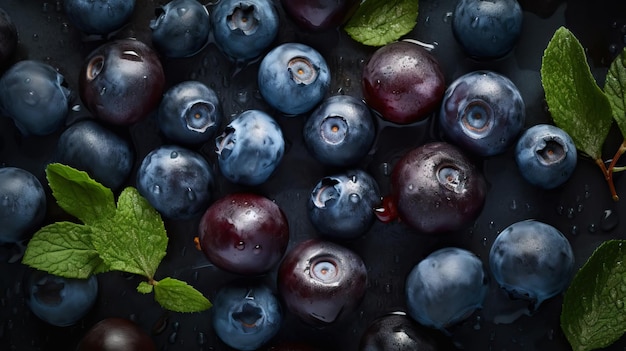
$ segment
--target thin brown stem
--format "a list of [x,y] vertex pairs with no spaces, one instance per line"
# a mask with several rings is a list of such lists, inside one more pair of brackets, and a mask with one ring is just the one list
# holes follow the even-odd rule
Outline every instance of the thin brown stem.
[[607,181],[611,190],[613,199],[618,202],[619,198],[616,192],[613,180],[613,176],[614,170],[619,159],[626,151],[626,140],[624,140],[618,149],[607,169]]
[[612,173],[606,166],[603,160],[601,159],[596,159],[595,161],[596,163],[600,168],[604,175],[610,190],[611,194],[612,197],[614,201],[618,201],[619,199],[618,195],[617,195],[613,181]]

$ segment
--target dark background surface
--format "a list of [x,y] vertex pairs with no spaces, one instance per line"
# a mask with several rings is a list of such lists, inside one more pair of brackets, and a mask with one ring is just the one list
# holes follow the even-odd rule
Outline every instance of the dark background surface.
[[[435,249],[452,245],[472,250],[486,262],[490,246],[500,230],[517,221],[532,218],[551,224],[563,232],[573,245],[578,267],[602,241],[612,238],[623,238],[626,230],[626,199],[618,203],[612,201],[601,173],[591,160],[580,156],[576,172],[567,183],[555,190],[545,191],[534,188],[521,179],[511,151],[502,155],[476,161],[490,183],[485,209],[474,224],[458,232],[436,236],[425,236],[414,232],[401,223],[377,224],[363,237],[343,244],[360,254],[368,268],[369,286],[361,306],[347,321],[321,329],[310,328],[286,312],[283,328],[275,340],[294,340],[308,342],[324,350],[355,350],[363,331],[376,318],[389,312],[405,310],[404,279],[414,265]],[[455,0],[421,0],[417,27],[406,37],[434,45],[433,54],[439,59],[448,84],[460,75],[476,69],[490,69],[508,75],[520,89],[527,108],[526,127],[550,121],[545,108],[539,73],[542,53],[555,30],[563,24],[571,29],[588,51],[592,70],[601,87],[610,61],[623,48],[626,34],[626,5],[622,0],[578,1],[523,1],[524,19],[521,39],[512,53],[497,61],[477,62],[466,57],[452,36],[450,22]],[[2,247],[0,253],[0,350],[73,350],[78,340],[89,327],[104,317],[113,316],[132,318],[152,335],[160,350],[229,350],[215,335],[209,321],[210,311],[193,314],[170,313],[163,310],[149,297],[134,291],[140,278],[117,273],[99,275],[100,292],[95,308],[75,326],[63,328],[49,326],[31,313],[25,303],[22,280],[26,269],[18,262],[8,262],[13,248]],[[325,167],[313,160],[304,147],[300,133],[306,116],[285,117],[269,108],[261,99],[256,87],[257,62],[243,67],[235,67],[212,44],[190,59],[162,60],[169,86],[188,79],[200,80],[216,90],[222,102],[226,119],[239,112],[253,108],[263,109],[275,117],[283,129],[287,143],[286,155],[276,173],[266,184],[253,188],[236,187],[219,176],[216,198],[229,192],[251,190],[273,199],[287,214],[291,232],[290,247],[304,239],[317,236],[307,218],[306,201],[312,187],[322,177],[342,170]],[[570,350],[559,326],[561,296],[548,300],[531,316],[523,315],[511,323],[500,323],[524,309],[522,302],[509,300],[494,286],[483,309],[449,330],[454,341],[467,350]],[[41,60],[57,68],[76,93],[78,73],[86,55],[103,42],[84,37],[65,19],[60,1],[0,0],[0,6],[8,12],[18,27],[20,42],[16,60],[29,59]],[[354,42],[340,29],[321,34],[311,34],[299,31],[281,10],[281,29],[277,42],[298,41],[312,46],[322,53],[330,65],[332,77],[330,95],[342,93],[361,97],[360,74],[363,65],[374,50]],[[193,245],[199,218],[190,221],[166,222],[170,240],[168,253],[156,274],[186,280],[211,299],[222,284],[237,277],[213,267]],[[384,194],[389,191],[389,173],[395,163],[408,149],[439,138],[431,117],[425,122],[398,127],[378,120],[378,141],[360,166],[374,176]],[[52,155],[59,132],[43,137],[22,137],[8,118],[0,118],[0,165],[21,167],[32,172],[45,184],[44,167]],[[159,133],[153,116],[138,124],[118,131],[132,140],[138,161],[155,147],[167,142]],[[132,22],[114,38],[133,36],[150,44],[149,20],[154,17],[154,9],[167,1],[138,0]],[[90,116],[75,94],[67,124]],[[615,126],[606,147],[606,159],[611,158],[622,139]],[[65,218],[62,212],[49,197],[47,223]],[[607,209],[622,218],[615,227],[604,228],[603,217]],[[214,164],[214,145],[209,143],[196,149]],[[626,181],[622,175],[616,175],[617,193],[626,198]],[[623,350],[626,346],[623,338],[609,350]],[[271,273],[263,279],[273,286],[275,276]],[[133,185],[137,162],[127,185]],[[163,322],[166,328],[153,333]]]

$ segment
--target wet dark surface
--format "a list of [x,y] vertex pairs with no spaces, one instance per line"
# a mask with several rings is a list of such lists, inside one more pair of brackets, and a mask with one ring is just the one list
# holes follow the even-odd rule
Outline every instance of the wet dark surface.
[[[578,268],[603,240],[625,237],[626,199],[617,203],[612,201],[606,184],[596,165],[586,157],[580,157],[575,173],[565,185],[550,191],[539,190],[526,183],[519,173],[511,150],[501,155],[475,161],[483,171],[489,184],[485,208],[473,225],[450,234],[425,236],[411,230],[402,223],[376,223],[364,237],[342,243],[359,254],[368,268],[369,286],[360,308],[345,322],[319,329],[311,328],[286,312],[283,328],[275,340],[304,341],[325,350],[356,350],[361,335],[372,321],[384,314],[405,309],[404,280],[411,268],[426,255],[438,248],[452,245],[472,250],[486,263],[490,245],[500,231],[513,222],[533,218],[549,223],[564,233],[573,246]],[[551,121],[545,107],[539,72],[542,53],[555,30],[562,25],[569,27],[588,50],[592,71],[601,85],[611,59],[624,48],[626,29],[626,2],[613,0],[583,1],[521,1],[525,11],[521,39],[513,52],[500,60],[479,62],[466,57],[454,40],[450,26],[455,0],[421,0],[417,27],[406,37],[434,45],[432,53],[439,59],[447,82],[471,70],[490,69],[505,74],[518,86],[526,104],[526,127]],[[104,317],[113,316],[131,318],[151,333],[160,350],[230,350],[217,337],[211,328],[209,311],[193,314],[170,313],[163,310],[148,296],[135,292],[139,277],[115,273],[99,274],[100,292],[95,308],[75,326],[63,328],[49,326],[32,314],[25,303],[22,280],[26,270],[19,262],[8,262],[15,248],[3,247],[0,253],[0,350],[72,350],[88,328]],[[286,117],[272,110],[261,99],[256,87],[257,62],[240,68],[232,64],[211,44],[197,55],[184,59],[162,59],[168,85],[195,78],[214,88],[221,99],[226,119],[246,109],[259,108],[272,114],[283,129],[287,143],[286,154],[278,170],[268,182],[253,188],[232,185],[219,175],[215,198],[234,191],[250,190],[272,198],[285,212],[291,228],[290,247],[302,240],[317,236],[307,217],[306,201],[313,187],[321,177],[341,171],[318,163],[306,152],[301,133],[306,116]],[[483,309],[449,330],[452,340],[466,350],[570,350],[559,326],[561,296],[548,300],[533,314],[512,318],[526,309],[522,301],[512,301],[493,286]],[[1,0],[0,6],[8,12],[17,25],[20,41],[16,58],[41,60],[58,68],[75,94],[67,124],[90,116],[77,97],[78,73],[86,55],[103,42],[84,37],[66,21],[60,2]],[[330,64],[332,79],[330,95],[341,93],[361,97],[360,73],[364,63],[374,50],[352,41],[341,29],[315,34],[299,31],[281,10],[281,30],[277,42],[298,41],[317,48]],[[168,253],[156,274],[186,280],[212,299],[220,285],[238,277],[213,267],[194,246],[193,237],[197,235],[198,219],[165,222],[170,238]],[[370,153],[359,165],[377,180],[383,194],[389,193],[389,174],[394,164],[408,149],[440,138],[432,117],[424,122],[401,127],[378,120],[378,138]],[[0,118],[0,165],[21,167],[30,171],[44,182],[44,165],[51,159],[59,132],[43,137],[22,137],[8,118]],[[114,128],[134,143],[137,161],[155,147],[168,142],[159,132],[153,115],[131,128]],[[119,38],[132,36],[150,44],[149,22],[156,7],[166,1],[138,0],[132,23],[113,36]],[[621,141],[615,126],[606,145],[605,158],[610,159]],[[68,218],[50,198],[46,223]],[[208,143],[194,148],[215,165],[214,144]],[[626,198],[626,181],[620,174],[615,177],[617,192]],[[626,346],[623,338],[607,350],[623,350]],[[274,287],[276,274],[272,273],[261,279]],[[126,185],[133,185],[137,163]],[[612,213],[607,220],[603,219],[607,210]]]

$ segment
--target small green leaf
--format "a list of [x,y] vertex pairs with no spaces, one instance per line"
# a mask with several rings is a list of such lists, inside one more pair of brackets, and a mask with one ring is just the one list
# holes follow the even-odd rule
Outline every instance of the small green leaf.
[[199,312],[209,309],[212,305],[210,301],[204,297],[201,293],[191,286],[184,282],[173,278],[166,278],[156,283],[154,287],[156,300],[162,307],[175,312]]
[[626,330],[626,240],[609,240],[599,246],[575,276],[565,294],[561,316],[561,326],[574,351],[584,351],[606,347],[618,339]]
[[146,294],[151,293],[153,290],[153,285],[152,285],[147,282],[143,281],[141,282],[140,282],[137,288],[137,290],[139,293]]
[[623,137],[626,139],[626,48],[621,53],[612,63],[606,78],[604,90],[609,100],[612,109],[613,117],[619,127]]
[[345,27],[345,31],[355,40],[363,44],[371,46],[381,46],[397,40],[409,32],[415,27],[418,15],[418,0],[365,0],[361,4],[354,15],[350,19]]
[[578,149],[596,160],[601,159],[602,146],[609,132],[612,122],[611,106],[605,94],[598,86],[590,70],[584,50],[578,40],[568,29],[561,27],[555,33],[544,52],[541,69],[541,77],[546,99],[550,113],[556,125],[567,132],[573,139]]
[[129,187],[122,191],[119,197],[115,216],[108,221],[101,221],[92,226],[93,230],[92,241],[101,257],[112,269],[141,275],[152,279],[162,259],[166,253],[168,239],[164,224],[159,214],[135,188]]
[[87,173],[59,163],[52,163],[46,167],[46,175],[51,189],[56,200],[60,207],[86,224],[91,224],[101,220],[112,216],[115,212],[115,201],[112,191],[89,177]]
[[58,222],[44,227],[34,234],[29,242],[22,260],[23,263],[34,268],[67,278],[88,278],[91,274],[107,271],[108,267],[102,261],[90,240],[91,231],[88,226],[67,222]]

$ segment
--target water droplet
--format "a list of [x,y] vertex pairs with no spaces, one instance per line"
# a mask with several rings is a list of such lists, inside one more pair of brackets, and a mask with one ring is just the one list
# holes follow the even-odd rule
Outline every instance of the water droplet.
[[100,94],[101,96],[105,94],[106,92],[106,87],[103,87],[100,92]]
[[39,39],[39,35],[35,33],[35,34],[32,35],[32,37],[33,41],[38,41]]
[[349,195],[349,200],[353,203],[358,203],[360,201],[360,197],[359,194],[353,193]]
[[481,317],[479,316],[476,317],[476,322],[473,327],[474,330],[480,330],[481,328]]
[[515,199],[514,198],[511,202],[509,209],[513,211],[517,210],[517,203]]
[[569,207],[571,208],[568,208],[567,213],[567,218],[569,219],[573,219],[575,216],[575,211],[573,207]]
[[571,229],[571,234],[574,236],[578,235],[578,227],[575,225],[573,225]]
[[2,200],[1,202],[3,207],[9,207],[11,203],[10,198],[8,195],[3,195]]
[[170,158],[173,159],[177,158],[178,156],[178,152],[176,151],[172,151],[170,154]]
[[72,111],[76,112],[80,112],[81,110],[81,106],[77,104],[71,107]]
[[443,17],[443,21],[444,23],[448,23],[452,18],[453,16],[453,12],[446,12]]
[[196,199],[196,195],[192,188],[187,188],[187,194],[186,194],[189,201],[195,201]]
[[619,222],[619,217],[616,213],[616,212],[609,209],[608,209],[604,211],[600,224],[601,229],[606,232],[612,231],[614,229],[618,226]]
[[584,207],[584,205],[583,204],[579,204],[577,207],[577,212],[580,213],[583,211]]
[[390,163],[385,162],[381,164],[381,170],[383,174],[383,175],[388,176],[390,175],[390,172],[391,168],[389,164]]
[[477,16],[476,16],[472,18],[470,25],[473,28],[477,28],[479,26],[480,22],[480,18]]
[[384,288],[385,292],[385,293],[390,294],[392,291],[392,285],[390,284],[385,284]]
[[43,13],[47,13],[49,10],[49,3],[46,2],[42,4],[42,11]]
[[239,241],[235,246],[236,249],[240,250],[244,250],[245,248],[245,242],[241,241]]
[[597,230],[596,224],[592,223],[588,225],[588,231],[591,233],[595,233]]
[[206,344],[207,340],[205,333],[201,332],[198,332],[196,340],[197,340],[198,345],[200,345],[201,346]]
[[489,224],[489,229],[494,229],[495,225],[494,221],[490,221]]
[[564,211],[564,206],[562,205],[558,205],[556,208],[556,213],[559,215],[563,215]]
[[616,307],[619,309],[623,309],[624,308],[624,304],[622,300],[616,300],[615,305],[616,303]]
[[262,246],[258,244],[254,246],[254,248],[253,253],[256,254],[260,254],[262,251]]
[[487,245],[488,239],[485,237],[484,236],[482,240],[482,244],[485,248]]
[[152,186],[152,192],[157,195],[159,195],[161,193],[161,189],[160,185],[156,184]]
[[168,340],[168,342],[171,344],[175,344],[176,342],[177,336],[177,332],[173,332],[169,335]]

